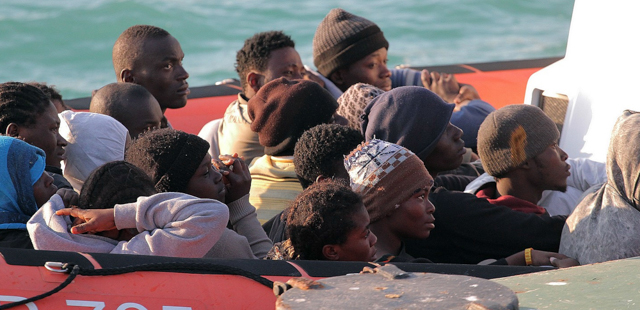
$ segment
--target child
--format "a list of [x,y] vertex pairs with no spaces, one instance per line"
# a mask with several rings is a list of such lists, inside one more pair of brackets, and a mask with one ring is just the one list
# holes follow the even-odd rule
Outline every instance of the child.
[[[82,189],[79,201],[79,208],[66,208],[60,196],[55,195],[32,217],[27,226],[35,249],[124,254],[134,254],[200,258],[206,254],[222,235],[228,220],[228,212],[226,206],[216,200],[202,199],[179,193],[163,193],[157,194],[152,182],[144,172],[131,164],[121,161],[114,161],[101,166],[90,175]],[[77,219],[73,223],[69,215]]]
[[290,237],[290,242],[294,250],[293,258],[309,260],[360,261],[374,261],[376,253],[376,236],[369,228],[369,216],[360,197],[341,181],[329,180],[315,183],[303,191],[291,205],[291,211],[287,220],[287,232]]
[[4,136],[0,136],[0,247],[33,248],[26,229],[26,224],[30,217],[52,196],[56,193],[57,187],[53,184],[53,178],[45,172],[45,155],[42,150],[18,139]]
[[211,157],[208,153],[209,144],[198,136],[167,128],[146,133],[132,143],[126,151],[125,160],[137,166],[147,173],[155,184],[156,190],[160,192],[180,192],[202,198],[215,199],[222,202],[226,202],[229,209],[230,223],[234,230],[227,229],[206,257],[227,258],[263,258],[271,248],[272,244],[257,219],[255,209],[249,202],[249,191],[251,184],[251,179],[246,163],[236,156],[230,157],[226,164],[218,163],[224,170],[224,180],[228,183],[226,187],[223,181],[223,175],[213,166]]

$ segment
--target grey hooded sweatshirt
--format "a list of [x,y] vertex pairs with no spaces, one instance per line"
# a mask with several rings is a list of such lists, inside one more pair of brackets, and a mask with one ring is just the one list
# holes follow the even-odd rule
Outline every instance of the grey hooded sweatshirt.
[[607,181],[600,189],[584,198],[567,220],[562,234],[559,252],[576,259],[582,264],[588,264],[636,256],[640,256],[640,113],[626,110],[618,119],[613,129],[606,162],[607,176]]

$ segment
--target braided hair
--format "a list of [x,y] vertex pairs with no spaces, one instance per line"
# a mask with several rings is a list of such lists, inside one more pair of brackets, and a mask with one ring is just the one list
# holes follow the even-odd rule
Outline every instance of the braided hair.
[[62,101],[62,96],[58,90],[59,89],[56,89],[55,85],[48,85],[47,83],[41,82],[29,82],[28,84],[36,87],[40,89],[51,101],[56,100]]
[[143,171],[132,164],[124,161],[115,161],[104,164],[90,174],[82,188],[79,198],[79,207],[83,209],[100,209],[113,208],[115,204],[121,204],[135,202],[141,196],[149,196],[157,193],[153,183],[149,176]]
[[4,134],[9,124],[14,123],[21,126],[29,126],[35,124],[37,117],[43,113],[52,103],[46,94],[36,87],[25,83],[17,82],[5,82],[0,85],[0,133]]
[[350,187],[343,180],[326,180],[328,181],[315,183],[306,189],[292,202],[287,221],[287,232],[294,250],[294,256],[304,260],[325,260],[322,250],[326,244],[342,244],[346,242],[348,233],[356,227],[353,217],[360,209],[362,205],[362,201],[359,195],[352,191]]
[[334,165],[337,160],[341,160],[360,144],[365,140],[360,132],[354,129],[348,127],[335,124],[320,124],[304,132],[296,144],[294,152],[294,165],[296,174],[303,188],[305,188],[314,183],[318,176],[332,177],[335,174]]
[[257,33],[245,41],[243,47],[237,52],[235,68],[240,78],[241,86],[243,90],[247,87],[246,77],[252,69],[261,72],[266,71],[271,52],[280,48],[289,47],[295,48],[295,44],[291,37],[285,34],[281,31],[269,31],[265,32]]

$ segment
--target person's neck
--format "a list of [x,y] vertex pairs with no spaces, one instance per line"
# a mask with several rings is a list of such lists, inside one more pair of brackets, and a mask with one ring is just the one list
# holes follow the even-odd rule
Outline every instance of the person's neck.
[[496,188],[498,192],[499,196],[510,195],[520,199],[525,200],[537,205],[542,196],[543,191],[534,186],[525,179],[521,178],[506,177],[504,178],[496,179]]
[[398,255],[401,249],[402,245],[402,240],[390,230],[388,226],[384,223],[384,219],[383,219],[375,223],[370,224],[370,228],[372,232],[376,235],[377,239],[376,247],[378,255],[378,257],[387,254],[394,255],[394,256]]
[[247,100],[252,98],[257,93],[252,88],[248,88],[248,89],[243,90],[242,94]]

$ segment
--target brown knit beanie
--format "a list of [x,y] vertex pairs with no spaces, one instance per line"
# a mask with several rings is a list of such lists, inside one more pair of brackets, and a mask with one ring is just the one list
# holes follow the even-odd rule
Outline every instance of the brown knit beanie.
[[337,100],[339,105],[337,113],[347,119],[349,123],[348,126],[359,131],[361,130],[361,126],[363,110],[371,101],[384,92],[383,90],[371,85],[363,83],[357,83],[348,88]]
[[489,114],[479,128],[478,137],[478,151],[485,171],[492,176],[499,176],[518,166],[541,153],[550,145],[557,142],[560,134],[554,122],[538,107],[524,104],[506,106]]
[[314,82],[305,80],[289,80],[285,78],[279,78],[264,85],[248,102],[248,114],[252,121],[251,130],[258,133],[260,144],[265,147],[265,155],[293,155],[295,144],[304,131],[317,125],[329,122],[336,110],[338,104],[331,94],[318,84]]
[[316,30],[313,41],[313,53],[314,63],[319,72],[327,78],[336,70],[340,68],[351,64],[361,59],[383,47],[388,49],[389,44],[379,27],[374,23],[364,18],[354,15],[339,8],[336,8],[331,10],[319,25]]
[[125,155],[125,161],[130,162],[147,173],[152,179],[155,184],[155,188],[160,192],[184,192],[191,177],[193,176],[208,152],[209,148],[209,143],[198,136],[169,128],[165,128],[146,133],[134,141],[127,149]]
[[429,186],[429,174],[421,160],[413,153],[404,147],[377,139],[373,139],[362,144],[344,159],[344,163],[350,177],[351,189],[362,196],[364,204],[370,216],[371,223],[378,221],[394,210],[396,205],[405,201],[419,188],[425,188]]

